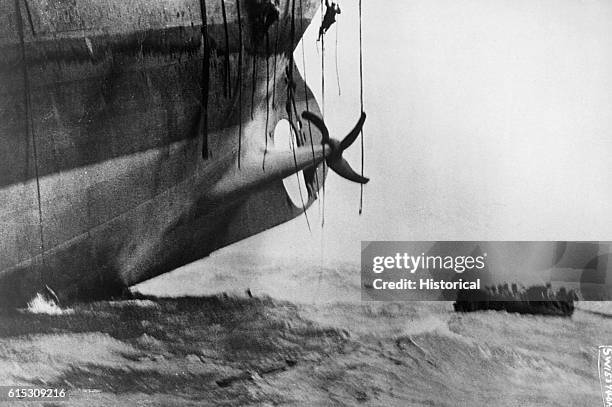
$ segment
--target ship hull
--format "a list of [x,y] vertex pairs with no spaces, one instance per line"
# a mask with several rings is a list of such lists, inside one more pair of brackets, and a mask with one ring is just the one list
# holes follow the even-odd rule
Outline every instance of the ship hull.
[[[280,3],[280,19],[263,31],[255,23],[258,17],[246,2],[218,1],[201,3],[185,1],[87,2],[63,2],[55,4],[31,1],[1,2],[6,19],[2,33],[1,54],[6,56],[0,64],[0,152],[3,158],[0,167],[1,236],[0,265],[0,303],[18,306],[46,286],[58,294],[61,300],[101,298],[119,294],[126,287],[205,256],[212,251],[300,215],[303,210],[292,205],[280,180],[255,190],[209,200],[206,193],[221,179],[239,171],[239,160],[264,159],[266,148],[273,140],[274,125],[283,118],[297,120],[287,108],[287,100],[295,100],[296,110],[319,111],[312,94],[303,83],[290,55],[313,15],[318,2]],[[285,73],[289,66],[297,91],[289,95]],[[315,199],[316,188],[304,197],[307,206]],[[322,169],[318,169],[316,179],[324,179]]]

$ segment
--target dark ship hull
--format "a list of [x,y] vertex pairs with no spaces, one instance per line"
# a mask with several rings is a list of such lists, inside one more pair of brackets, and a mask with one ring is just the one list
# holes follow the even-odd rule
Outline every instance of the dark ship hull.
[[[284,167],[266,175],[266,151],[277,122],[287,118],[297,127],[296,114],[304,110],[319,112],[316,102],[293,63],[292,53],[320,3],[313,0],[277,2],[278,18],[267,18],[266,1],[201,0],[71,1],[1,0],[0,11],[0,224],[0,305],[21,306],[39,290],[49,288],[62,300],[112,296],[129,286],[208,255],[212,251],[292,219],[304,212],[290,202],[279,175],[290,173]],[[326,175],[313,149],[313,168],[307,169],[304,206],[310,206]],[[301,133],[297,142],[321,145],[319,134],[310,133],[308,142]]]

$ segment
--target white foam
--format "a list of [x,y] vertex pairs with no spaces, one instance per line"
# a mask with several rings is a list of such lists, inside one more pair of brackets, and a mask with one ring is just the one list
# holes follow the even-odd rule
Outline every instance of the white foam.
[[63,309],[58,306],[55,302],[46,298],[39,293],[29,302],[28,301],[27,311],[31,313],[38,314],[60,315],[71,314],[74,312],[72,309]]

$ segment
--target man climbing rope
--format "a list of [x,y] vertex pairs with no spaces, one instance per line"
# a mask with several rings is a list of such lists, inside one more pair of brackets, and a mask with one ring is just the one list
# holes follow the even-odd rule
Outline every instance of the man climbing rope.
[[341,14],[340,8],[338,4],[332,1],[331,5],[329,4],[329,0],[326,0],[325,4],[326,6],[326,10],[321,26],[319,30],[319,34],[318,41],[320,41],[324,35],[334,22],[336,22],[336,15]]

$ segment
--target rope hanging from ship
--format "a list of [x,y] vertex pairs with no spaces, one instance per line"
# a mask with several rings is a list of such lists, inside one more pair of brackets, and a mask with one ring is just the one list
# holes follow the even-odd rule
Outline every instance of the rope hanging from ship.
[[[341,14],[341,10],[339,4],[336,2],[329,3],[329,0],[325,0],[325,12],[323,12],[323,1],[321,1],[322,19],[318,34],[318,41],[320,41],[322,45],[322,72],[324,72],[324,39],[327,32],[334,24],[336,25],[335,36],[335,69],[339,95],[341,94],[338,64],[338,34],[339,30],[336,18],[337,15]],[[321,87],[324,88],[324,82]]]
[[231,78],[230,52],[229,43],[229,37],[227,17],[225,2],[225,0],[221,0],[221,7],[223,23],[224,27],[225,49],[224,79],[224,96],[231,99],[231,88],[230,84]]
[[[23,24],[23,17],[21,13],[20,0],[15,0],[16,22],[20,42],[21,54],[21,58],[24,87],[24,95],[25,120],[24,131],[26,139],[26,172],[29,168],[29,153],[27,152],[29,143],[28,139],[31,135],[32,143],[32,150],[34,161],[36,184],[38,219],[41,259],[43,266],[45,265],[45,250],[42,211],[41,191],[38,160],[38,153],[37,144],[31,117],[32,106],[31,108],[29,73],[27,66],[27,58],[24,29]],[[45,281],[45,276],[42,271],[39,275],[39,286],[44,288],[45,292],[51,296],[58,305],[60,300],[55,293]],[[24,0],[25,7],[32,34],[35,37],[36,33],[34,26],[30,9],[27,0]]]
[[[289,61],[286,69],[287,89],[287,100],[286,109],[292,133],[296,137],[291,137],[292,148],[295,168],[295,172],[301,204],[309,231],[311,231],[310,223],[307,212],[299,176],[300,174],[298,167],[296,152],[296,139],[301,131],[302,127],[295,101],[295,93],[296,87],[293,75],[294,62],[293,46],[295,43],[295,12],[296,0],[292,0],[291,23],[290,31],[291,45],[289,53]],[[296,122],[298,126],[296,127]]]
[[[45,264],[45,251],[43,227],[42,207],[37,144],[32,122],[32,110],[30,94],[30,85],[28,69],[24,27],[23,24],[23,17],[21,11],[20,0],[15,0],[16,24],[20,43],[22,71],[23,75],[24,91],[23,96],[25,112],[25,118],[24,131],[26,139],[26,146],[30,145],[28,140],[31,136],[36,184],[38,219],[39,232],[41,256],[42,263]],[[33,36],[35,33],[34,28],[29,7],[26,0],[24,1]],[[26,159],[29,160],[29,153],[26,153]],[[30,167],[27,163],[26,170]]]
[[[362,29],[362,0],[359,0],[359,64],[360,86],[360,104],[361,114],[364,114],[364,95],[363,88],[364,88],[363,81],[363,52]],[[364,144],[363,127],[360,132],[361,156],[361,176],[364,177]],[[360,195],[359,214],[361,215],[363,211],[364,184],[360,184]]]
[[26,0],[23,1],[24,4],[27,16],[31,31],[33,36],[36,36],[36,33],[34,25],[30,7],[28,1]]
[[337,82],[338,92],[338,96],[341,96],[340,75],[339,75],[338,54],[338,48],[339,26],[339,22],[336,22],[335,39],[335,69]]
[[276,26],[275,40],[274,51],[273,74],[273,86],[272,103],[273,109],[276,109],[276,94],[277,72],[277,63],[280,28],[280,20],[278,20]]
[[[304,95],[308,95],[307,76],[306,62],[305,53],[305,44],[303,40],[301,42],[303,73],[303,79]],[[310,121],[307,121],[308,128],[308,132],[312,154],[313,169],[317,167],[315,165],[316,160],[314,146],[314,142],[312,134],[312,127]],[[305,32],[304,27],[303,2],[304,1],[300,0],[300,28],[301,32]],[[316,169],[312,172],[314,172],[314,177],[316,188],[315,194],[319,192],[320,186],[318,175],[318,171]],[[306,110],[310,112],[309,102],[309,98],[305,97]],[[319,200],[317,200],[319,207],[319,212],[321,208],[321,204]]]
[[[324,71],[325,66],[324,61],[325,61],[325,57],[324,36],[318,35],[321,42],[321,102],[321,109],[322,117],[325,117],[325,69]],[[325,208],[326,188],[324,182],[321,189],[322,193],[321,198],[321,227],[324,228],[325,218]],[[323,10],[324,2],[325,1],[321,0],[321,28],[323,25],[324,19],[324,15]],[[323,162],[323,173],[327,172],[326,171],[326,164],[327,163]],[[323,232],[321,238],[321,244],[323,248]]]
[[242,22],[240,4],[239,0],[236,3],[236,8],[238,24],[239,47],[238,62],[238,85],[239,101],[238,105],[239,109],[238,126],[239,126],[238,133],[238,156],[237,160],[238,170],[241,166],[242,142],[242,120],[243,82],[243,45]]
[[252,53],[252,75],[251,98],[251,112],[250,110],[251,119],[254,119],[254,113],[255,97],[256,92],[257,70],[257,51],[256,47],[257,47],[255,40],[254,42]]
[[208,147],[208,105],[210,73],[210,47],[208,35],[207,18],[207,10],[205,0],[200,0],[201,24],[201,38],[203,50],[202,71],[201,99],[202,107],[201,121],[202,143],[202,158],[207,160],[209,156]]
[[269,87],[270,89],[269,82],[270,80],[269,67],[270,48],[269,43],[269,35],[268,30],[266,30],[265,37],[265,47],[266,69],[266,110],[265,133],[265,150],[267,151],[268,146],[269,134],[269,118],[270,114],[269,105]]

